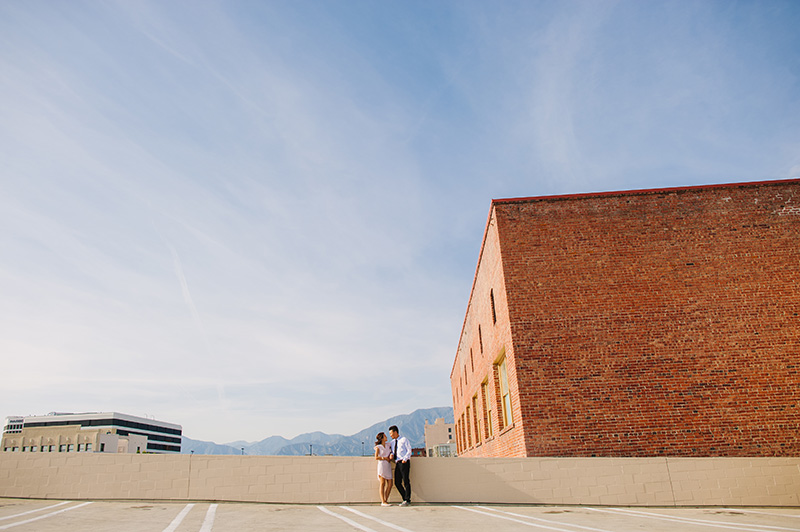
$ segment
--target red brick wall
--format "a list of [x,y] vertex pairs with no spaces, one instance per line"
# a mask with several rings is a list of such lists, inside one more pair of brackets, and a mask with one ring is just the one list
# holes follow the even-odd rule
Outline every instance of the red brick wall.
[[[580,456],[800,456],[800,180],[773,183],[494,202],[496,225],[489,226],[465,323],[465,331],[474,331],[480,322],[484,338],[492,337],[480,363],[483,372],[503,345],[508,353],[512,392],[517,391],[514,432],[524,431],[524,443],[508,437],[471,452],[479,455]],[[457,420],[480,377],[471,380],[461,395],[457,390],[459,359],[452,375]],[[486,300],[491,287],[504,312],[498,313],[498,325],[491,327]],[[462,338],[458,357],[463,359],[466,342],[475,349],[475,333]],[[498,265],[499,250],[495,231],[499,231],[503,269]]]
[[[523,424],[516,381],[513,349],[501,263],[500,250],[495,219],[490,213],[479,262],[451,377],[458,448],[460,456],[526,456]],[[499,356],[504,353],[507,361],[512,401],[513,426],[500,428],[500,397],[494,364]],[[486,413],[484,409],[481,385],[484,380],[488,382],[488,400],[492,402],[492,437],[486,438]],[[478,397],[479,438],[475,437],[474,424],[468,424],[466,418],[467,406],[472,411],[472,399],[476,393]],[[490,297],[494,293],[496,323],[493,318]]]

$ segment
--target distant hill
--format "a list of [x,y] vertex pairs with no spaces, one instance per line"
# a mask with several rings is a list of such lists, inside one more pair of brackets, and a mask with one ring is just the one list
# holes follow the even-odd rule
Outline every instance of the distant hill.
[[200,455],[220,455],[241,454],[241,449],[232,447],[227,445],[221,445],[213,442],[193,440],[182,435],[181,448],[181,454],[189,454],[193,452]]
[[388,432],[388,426],[397,425],[401,433],[409,439],[413,447],[424,447],[424,432],[425,420],[432,424],[438,418],[444,418],[447,423],[453,423],[453,410],[450,406],[417,410],[410,414],[398,415],[370,426],[355,434],[348,436],[336,434],[331,435],[321,432],[314,432],[300,435],[290,440],[279,436],[271,436],[257,442],[234,441],[224,445],[182,437],[182,454],[188,454],[193,451],[197,454],[223,455],[228,454],[241,454],[243,448],[246,455],[307,455],[313,449],[314,455],[359,456],[363,453],[371,455],[375,437],[378,432]]

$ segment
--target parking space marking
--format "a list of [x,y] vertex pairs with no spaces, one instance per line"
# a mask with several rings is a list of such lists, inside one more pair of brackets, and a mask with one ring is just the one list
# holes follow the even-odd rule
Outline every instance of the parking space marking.
[[0,517],[0,520],[5,520],[23,516],[53,508],[67,504],[72,501],[66,501],[49,506],[28,511],[13,515],[10,516]]
[[627,509],[617,508],[612,509],[586,508],[588,510],[600,512],[613,513],[619,515],[639,516],[650,519],[675,522],[709,527],[752,532],[767,532],[779,530],[783,530],[797,532],[797,528],[789,528],[766,525],[757,525],[688,518]]
[[[510,521],[533,527],[549,530],[554,530],[560,532],[574,532],[574,530],[543,525],[538,524],[506,516],[461,506],[451,506],[455,508],[468,511],[488,516],[497,519],[501,519]],[[571,526],[570,524],[565,526]]]
[[367,519],[369,519],[379,523],[387,527],[392,528],[401,532],[413,532],[410,530],[405,528],[383,520],[377,518],[356,510],[345,506],[338,507],[348,511],[349,511]]
[[200,532],[211,532],[215,518],[216,511],[218,504],[211,504],[206,514],[204,521],[200,530]]
[[33,522],[50,517],[82,507],[93,503],[91,502],[86,502],[81,504],[67,508],[55,511],[50,513],[14,523],[11,523],[6,525],[0,526],[0,530],[4,530],[21,525]]
[[477,506],[479,508],[490,511],[536,521],[540,521],[549,524],[567,526],[580,529],[593,531],[594,532],[611,532],[613,531],[574,524],[567,524],[545,519],[501,510],[483,506]]
[[337,518],[354,527],[365,532],[378,532],[374,530],[360,524],[346,517],[331,511],[326,508],[321,506],[317,506],[318,509],[325,513]]
[[740,508],[721,508],[721,510],[732,512],[749,513],[762,515],[766,515],[779,517],[800,518],[800,514],[782,514],[771,512],[766,512]]
[[188,503],[183,509],[163,532],[174,532],[189,512],[195,505],[192,503]]

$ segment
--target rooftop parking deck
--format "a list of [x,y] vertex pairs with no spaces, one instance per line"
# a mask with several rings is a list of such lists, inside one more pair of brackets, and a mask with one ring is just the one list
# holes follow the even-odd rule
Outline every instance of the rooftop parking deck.
[[570,532],[669,531],[680,530],[685,532],[719,530],[763,532],[800,531],[800,508],[649,508],[570,506],[413,505],[406,508],[371,505],[285,505],[242,503],[203,503],[128,501],[65,501],[18,499],[0,499],[0,530],[48,532],[62,532],[66,530],[91,530],[95,532],[242,532],[270,530],[296,531],[307,530],[382,532],[386,531],[417,532],[434,530],[438,532],[455,531],[464,532],[500,529],[504,531],[543,530]]

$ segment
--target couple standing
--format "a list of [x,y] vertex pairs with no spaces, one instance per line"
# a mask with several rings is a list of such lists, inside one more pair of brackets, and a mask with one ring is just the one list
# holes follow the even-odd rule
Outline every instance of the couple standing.
[[403,501],[399,506],[408,506],[411,501],[410,468],[410,461],[412,449],[408,439],[400,436],[397,426],[393,425],[389,429],[389,433],[392,439],[390,443],[383,431],[377,434],[375,448],[375,458],[378,462],[377,472],[380,483],[379,492],[382,506],[390,506],[388,499],[391,492],[393,474],[390,462],[395,462],[394,477],[395,485]]

